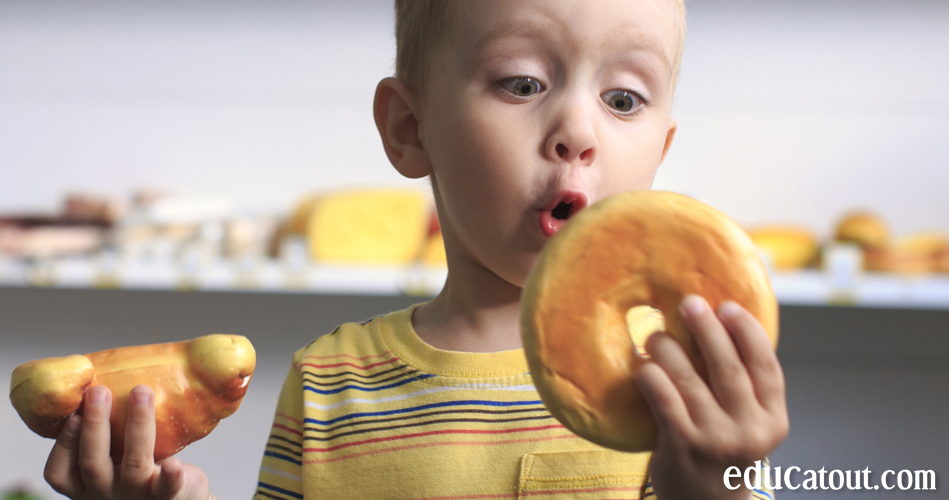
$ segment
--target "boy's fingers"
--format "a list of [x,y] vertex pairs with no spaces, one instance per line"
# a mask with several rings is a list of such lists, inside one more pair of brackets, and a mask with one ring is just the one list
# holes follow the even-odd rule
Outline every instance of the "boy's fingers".
[[82,424],[79,439],[79,453],[78,462],[85,490],[92,498],[110,498],[112,494],[112,487],[114,474],[113,463],[110,456],[110,449],[111,437],[110,420],[112,397],[110,392],[106,387],[96,386],[87,390],[84,396]]
[[682,301],[679,311],[687,326],[691,330],[708,369],[709,383],[712,391],[722,407],[730,414],[746,405],[748,398],[753,392],[753,386],[740,356],[729,333],[713,312],[704,298],[696,295],[689,295]]
[[160,499],[174,498],[176,500],[217,500],[214,496],[210,494],[206,475],[199,469],[191,465],[183,464],[174,457],[161,461],[161,471],[156,480],[153,490],[154,494],[151,498]]
[[75,498],[82,494],[83,488],[82,478],[79,472],[78,461],[79,438],[81,422],[81,416],[73,415],[65,423],[49,455],[44,472],[44,478],[56,492],[71,498]]
[[783,372],[773,348],[763,328],[754,316],[734,302],[726,301],[719,308],[719,315],[726,328],[731,332],[736,347],[745,365],[757,398],[763,407],[769,410],[782,410],[785,405],[785,389]]
[[176,458],[169,458],[161,462],[161,467],[160,472],[153,485],[152,490],[154,493],[154,497],[159,499],[174,498],[178,492],[182,490],[184,485],[184,477],[182,464]]
[[121,467],[121,489],[125,498],[147,498],[152,478],[155,471],[154,454],[156,431],[154,404],[154,392],[147,386],[142,385],[134,387],[129,395],[128,409],[126,425],[125,446]]
[[637,386],[648,403],[659,428],[668,430],[674,435],[683,434],[688,435],[694,432],[695,427],[685,403],[675,386],[663,370],[654,363],[647,363],[638,371]]
[[663,391],[672,390],[678,394],[685,407],[690,421],[700,427],[705,423],[716,418],[721,411],[718,403],[705,382],[698,374],[685,352],[676,340],[664,332],[660,332],[650,336],[646,343],[646,348],[653,362],[660,368],[672,387]]

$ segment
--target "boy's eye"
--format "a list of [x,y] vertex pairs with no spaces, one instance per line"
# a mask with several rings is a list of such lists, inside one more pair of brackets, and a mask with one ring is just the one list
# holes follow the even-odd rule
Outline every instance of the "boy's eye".
[[499,86],[503,89],[518,97],[528,97],[538,93],[543,90],[543,86],[535,79],[528,77],[515,77],[504,80],[499,83]]
[[645,101],[635,94],[622,90],[612,90],[603,94],[602,98],[610,107],[619,112],[626,113],[637,110]]

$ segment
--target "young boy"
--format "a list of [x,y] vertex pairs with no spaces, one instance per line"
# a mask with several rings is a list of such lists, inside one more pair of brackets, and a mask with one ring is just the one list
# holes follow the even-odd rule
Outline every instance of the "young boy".
[[[789,431],[781,369],[760,325],[734,302],[712,311],[701,297],[687,296],[680,308],[709,365],[708,383],[698,376],[679,345],[664,333],[652,336],[646,346],[653,362],[643,367],[637,380],[659,424],[658,446],[653,453],[622,453],[600,448],[568,432],[544,409],[532,384],[519,340],[520,289],[545,242],[573,213],[612,194],[649,187],[677,129],[670,113],[685,29],[683,0],[493,0],[489,1],[397,0],[398,76],[380,81],[375,98],[375,117],[388,158],[403,176],[430,177],[447,252],[449,273],[444,289],[432,301],[357,324],[345,324],[296,353],[283,389],[261,469],[256,499],[375,498],[659,498],[665,499],[770,498],[770,492],[727,488],[723,476],[731,465],[744,469],[773,451]],[[133,390],[125,461],[114,471],[108,455],[108,390],[89,390],[84,417],[73,417],[51,453],[46,478],[58,491],[74,498],[210,498],[202,471],[170,459],[157,466],[150,461],[154,438],[153,397],[145,387]]]

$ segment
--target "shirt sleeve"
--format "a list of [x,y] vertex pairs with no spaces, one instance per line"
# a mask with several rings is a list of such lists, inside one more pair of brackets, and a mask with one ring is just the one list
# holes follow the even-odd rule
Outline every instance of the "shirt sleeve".
[[303,499],[302,468],[303,428],[303,393],[301,377],[294,361],[283,384],[270,434],[266,445],[259,474],[259,481],[253,500],[282,500]]
[[[752,498],[756,500],[774,500],[775,497],[772,489],[768,488],[763,484],[761,489],[757,488],[752,490]],[[643,488],[641,494],[641,500],[658,500],[658,497],[655,493],[651,481],[651,475],[649,475]],[[770,461],[766,458],[762,463],[762,467],[770,467]]]

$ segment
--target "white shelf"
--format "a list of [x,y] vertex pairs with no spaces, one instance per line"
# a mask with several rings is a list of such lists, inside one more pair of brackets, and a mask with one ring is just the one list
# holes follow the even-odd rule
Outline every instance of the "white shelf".
[[846,305],[870,307],[922,308],[927,309],[949,309],[949,275],[940,275],[932,274],[913,276],[882,273],[864,273],[850,279],[852,286],[836,287],[830,276],[820,270],[805,270],[793,272],[775,272],[771,274],[772,285],[780,303],[786,305]]
[[107,288],[153,290],[188,290],[387,295],[433,295],[441,289],[447,276],[447,269],[421,266],[392,267],[388,266],[349,266],[306,264],[290,265],[273,261],[242,262],[219,260],[207,265],[186,265],[170,261],[143,261],[120,264],[104,263],[100,260],[74,258],[31,263],[14,260],[0,260],[0,286],[32,286],[74,288]]
[[[36,286],[74,288],[108,288],[131,289],[235,291],[265,292],[427,296],[436,294],[443,285],[448,272],[444,268],[376,266],[349,266],[310,264],[289,265],[274,261],[242,262],[221,260],[205,266],[187,266],[169,261],[134,262],[121,265],[90,259],[66,259],[32,263],[0,258],[0,286]],[[844,305],[878,307],[949,309],[949,275],[906,276],[878,273],[865,273],[847,278],[847,287],[836,287],[830,275],[818,270],[771,273],[772,284],[780,303],[786,305]]]

